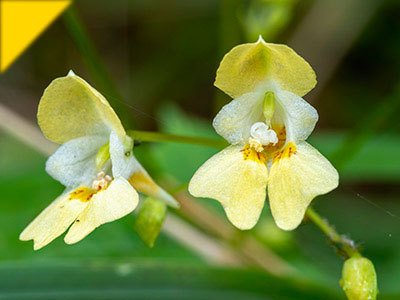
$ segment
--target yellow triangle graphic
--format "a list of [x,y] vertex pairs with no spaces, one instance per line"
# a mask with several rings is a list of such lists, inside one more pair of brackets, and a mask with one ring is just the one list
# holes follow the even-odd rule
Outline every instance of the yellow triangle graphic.
[[0,72],[5,71],[22,53],[72,2],[72,0],[56,0],[38,1],[32,0],[28,1],[10,0],[0,0]]

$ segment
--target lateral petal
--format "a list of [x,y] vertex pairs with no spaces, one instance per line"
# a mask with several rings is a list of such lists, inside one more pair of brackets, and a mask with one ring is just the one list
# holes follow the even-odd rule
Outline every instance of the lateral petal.
[[243,230],[252,228],[257,222],[263,207],[266,196],[267,170],[265,163],[260,162],[249,159],[245,159],[241,146],[230,146],[212,157],[199,168],[192,178],[189,184],[189,191],[193,196],[216,199],[222,204],[229,219],[236,227]]
[[23,241],[34,240],[34,250],[37,250],[45,246],[55,239],[67,230],[69,226],[73,223],[79,214],[84,210],[87,205],[87,202],[83,202],[77,199],[70,200],[69,191],[60,196],[55,200],[32,221],[24,230],[20,235],[19,239]]
[[326,194],[338,186],[338,174],[336,170],[327,159],[314,148],[306,142],[301,142],[297,144],[289,143],[282,152],[276,155],[270,169],[268,181],[268,194],[271,211],[277,225],[284,230],[293,230],[300,224],[304,216],[306,210],[311,201],[318,195]]
[[79,215],[73,225],[72,225],[64,239],[67,244],[77,243],[84,238],[96,228],[103,224],[116,220],[132,212],[136,207],[140,198],[137,193],[129,183],[124,178],[120,177],[114,180],[108,187],[108,188],[95,194],[89,202],[87,206]]

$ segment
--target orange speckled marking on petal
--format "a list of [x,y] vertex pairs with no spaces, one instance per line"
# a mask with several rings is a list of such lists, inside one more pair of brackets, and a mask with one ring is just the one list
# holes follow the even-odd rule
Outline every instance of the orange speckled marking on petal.
[[293,142],[289,142],[285,147],[284,149],[274,154],[273,163],[277,162],[282,159],[289,158],[294,154],[296,153],[296,147]]
[[266,164],[267,158],[265,152],[258,152],[248,144],[240,151],[244,154],[243,155],[244,160],[252,160],[259,163]]
[[71,200],[76,199],[81,201],[82,202],[86,202],[90,201],[93,196],[96,192],[96,191],[87,187],[81,187],[74,190],[74,191],[69,194],[69,200]]
[[263,147],[265,149],[261,152],[258,152],[248,144],[240,151],[243,152],[244,160],[249,159],[261,163],[266,164],[267,160],[274,158],[281,153],[285,149],[281,150],[284,145],[285,145],[286,141],[286,130],[285,126],[282,126],[274,124],[273,123],[272,128],[276,133],[278,138],[278,142],[274,145],[271,144]]
[[273,123],[272,128],[276,133],[278,138],[278,140],[277,144],[273,145],[264,146],[264,150],[267,154],[268,157],[271,158],[273,153],[279,150],[285,145],[286,141],[286,130],[285,126],[274,125]]

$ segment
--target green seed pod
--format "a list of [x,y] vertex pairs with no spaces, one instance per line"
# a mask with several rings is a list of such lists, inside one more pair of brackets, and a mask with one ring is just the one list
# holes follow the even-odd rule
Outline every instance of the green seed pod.
[[340,283],[349,300],[375,300],[378,292],[377,283],[377,278],[374,266],[372,262],[369,259],[365,258],[358,254],[356,254],[345,262],[342,273],[342,278]]

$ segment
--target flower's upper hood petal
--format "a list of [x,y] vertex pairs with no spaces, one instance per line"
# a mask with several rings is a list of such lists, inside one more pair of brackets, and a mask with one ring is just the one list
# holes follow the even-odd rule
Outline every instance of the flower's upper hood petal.
[[45,136],[49,139],[60,144],[79,137],[91,135],[108,135],[113,129],[122,139],[126,134],[119,119],[106,99],[83,79],[70,72],[68,76],[55,79],[46,89],[40,101],[38,111],[38,123]]
[[271,211],[277,225],[284,230],[291,230],[296,228],[301,222],[308,206],[315,197],[329,192],[338,186],[338,173],[328,160],[309,144],[305,142],[301,142],[297,144],[289,143],[283,151],[280,158],[274,160],[270,169],[268,180],[268,194]]
[[268,174],[266,165],[249,159],[244,159],[241,146],[230,146],[212,157],[199,168],[192,178],[189,184],[189,191],[193,196],[211,198],[220,201],[223,206],[230,221],[241,230],[250,229],[257,223],[263,207],[266,196],[266,187]]
[[96,173],[95,158],[98,151],[108,140],[106,136],[84,136],[86,137],[81,137],[71,140],[60,146],[54,154],[50,156],[46,163],[46,170],[52,177],[60,182],[64,185],[70,187],[77,187],[80,185],[90,186]]
[[131,185],[122,176],[114,179],[108,187],[108,188],[95,194],[86,207],[77,217],[64,239],[67,244],[72,244],[80,241],[96,228],[105,223],[111,222],[120,218],[132,212],[138,206],[139,197],[137,193]]
[[266,43],[261,38],[255,43],[251,43],[240,45],[235,47],[228,53],[224,57],[217,72],[217,76],[214,85],[235,99],[242,95],[256,90],[269,80],[273,80],[277,82],[281,88],[296,94],[302,96],[309,92],[316,84],[316,77],[315,73],[309,64],[289,47],[285,45]]
[[218,134],[228,141],[231,144],[247,143],[248,138],[249,140],[251,126],[256,122],[261,121],[263,114],[262,106],[263,102],[264,94],[263,92],[250,92],[252,93],[247,93],[233,100],[222,108],[215,118],[214,117],[213,125]]
[[179,203],[169,194],[154,182],[154,181],[138,161],[135,157],[131,148],[125,146],[128,145],[133,145],[133,139],[127,135],[124,142],[121,141],[115,132],[112,132],[110,136],[110,155],[112,166],[113,177],[121,177],[126,178],[137,191],[163,201],[172,207],[177,208],[179,207]]

